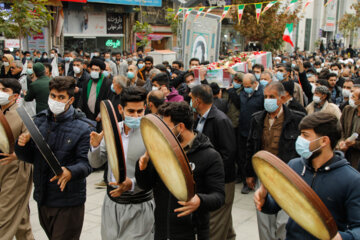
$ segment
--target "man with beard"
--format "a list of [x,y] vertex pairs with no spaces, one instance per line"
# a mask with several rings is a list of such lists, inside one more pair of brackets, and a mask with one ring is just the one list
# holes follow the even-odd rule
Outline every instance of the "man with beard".
[[153,58],[150,56],[146,56],[144,60],[145,60],[145,68],[142,69],[138,71],[138,77],[142,79],[144,81],[146,81],[148,79],[150,70],[153,68]]
[[155,215],[155,239],[172,239],[176,240],[195,239],[209,239],[209,224],[210,212],[220,208],[224,203],[225,198],[224,185],[224,173],[222,161],[220,154],[214,149],[209,140],[204,134],[192,131],[194,122],[192,108],[185,102],[166,102],[159,109],[159,115],[163,116],[163,120],[173,132],[179,141],[187,156],[192,167],[195,184],[196,193],[194,197],[187,202],[179,201],[170,193],[155,170],[153,164],[149,160],[147,152],[141,157],[136,166],[136,175],[137,183],[144,189],[153,189],[156,204]]
[[[108,167],[107,179],[109,183],[107,186],[107,193],[104,200],[102,211],[102,216],[101,233],[102,239],[112,240],[123,239],[131,239],[144,240],[153,239],[154,213],[153,211],[154,207],[153,195],[151,190],[143,190],[137,183],[135,177],[135,167],[138,160],[145,152],[145,147],[142,140],[140,129],[140,119],[144,116],[146,96],[146,90],[140,87],[129,87],[122,90],[120,98],[120,104],[117,108],[124,120],[118,123],[120,130],[126,165],[126,178],[124,182],[120,183],[116,183],[112,169]],[[90,163],[93,168],[97,168],[103,165],[108,159],[108,154],[103,136],[103,133],[92,132],[90,136],[90,142],[91,148],[88,154]]]

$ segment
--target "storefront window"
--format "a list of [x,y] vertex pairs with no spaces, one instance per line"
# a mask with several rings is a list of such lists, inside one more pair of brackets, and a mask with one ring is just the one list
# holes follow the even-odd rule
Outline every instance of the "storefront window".
[[123,50],[123,37],[106,37],[86,38],[82,38],[66,37],[65,36],[64,41],[65,50],[72,50],[77,48],[81,48],[85,51],[87,52],[91,52],[95,50],[95,49],[99,49],[101,51],[106,51],[110,50],[112,52],[122,52]]

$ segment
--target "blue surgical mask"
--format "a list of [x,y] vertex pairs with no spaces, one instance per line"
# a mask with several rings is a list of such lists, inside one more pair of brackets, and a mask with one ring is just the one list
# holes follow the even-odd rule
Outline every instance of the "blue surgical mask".
[[236,90],[237,89],[241,88],[242,84],[234,82],[233,81],[233,86]]
[[196,111],[197,113],[196,108],[193,107],[192,98],[190,101],[190,107],[192,108],[193,112],[195,112],[196,114]]
[[288,62],[284,60],[281,62],[285,64]]
[[306,78],[309,78],[313,76],[313,74],[309,73],[305,75],[308,77]]
[[65,59],[65,62],[69,62],[70,60],[70,58],[69,57],[65,57],[64,61]]
[[291,64],[292,68],[295,68],[296,66],[297,65],[293,63]]
[[144,64],[138,64],[138,68],[141,69],[144,67]]
[[26,72],[28,75],[32,75],[33,74],[33,70],[34,69],[30,68],[26,70]]
[[110,62],[112,60],[110,58],[106,58],[105,60],[106,62]]
[[316,141],[321,138],[321,137],[312,141],[307,140],[304,138],[300,136],[298,136],[295,146],[296,147],[296,151],[301,157],[305,159],[309,159],[312,155],[315,152],[321,148],[321,147],[318,148],[313,151],[310,151],[310,143],[314,141]]
[[248,94],[252,94],[254,92],[253,88],[249,87],[250,88],[244,88],[244,91]]
[[284,74],[279,71],[277,72],[276,73],[276,77],[279,81],[283,81],[284,79]]
[[279,107],[277,104],[277,99],[265,99],[264,103],[264,107],[267,112],[272,113],[276,111]]
[[136,75],[132,72],[127,72],[127,76],[129,79],[133,79],[135,76]]
[[20,57],[16,56],[15,55],[15,60],[20,60]]
[[257,80],[260,80],[260,74],[255,73],[255,76]]
[[264,80],[260,80],[260,84],[264,87],[266,87],[268,85],[268,81]]
[[31,57],[26,57],[26,60],[31,60]]
[[109,72],[105,70],[104,72],[103,70],[103,74],[104,78],[108,77],[109,76]]
[[111,91],[114,93],[116,93],[114,87],[113,83],[112,85],[111,83]]
[[137,118],[125,115],[125,119],[124,121],[125,125],[129,126],[128,127],[132,129],[136,129],[140,127],[140,125],[141,117],[137,117]]

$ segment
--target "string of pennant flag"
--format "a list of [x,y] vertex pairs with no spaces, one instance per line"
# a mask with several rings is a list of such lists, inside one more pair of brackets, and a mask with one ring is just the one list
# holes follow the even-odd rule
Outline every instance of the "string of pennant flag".
[[[223,8],[223,12],[221,17],[221,21],[226,17],[229,11],[232,7],[236,7],[236,8],[238,12],[238,23],[240,24],[246,5],[255,5],[256,17],[257,22],[258,24],[260,20],[260,16],[263,14],[273,6],[278,3],[282,1],[283,0],[279,0],[275,1],[267,1],[256,3],[251,3],[232,5],[227,5],[220,8]],[[175,19],[182,13],[184,14],[183,21],[187,21],[186,20],[189,15],[193,10],[197,11],[197,16],[196,14],[195,20],[199,17],[200,17],[202,12],[204,12],[203,16],[201,17],[204,17],[214,9],[219,7],[215,6],[211,6],[209,7],[203,7],[183,8],[179,8],[174,18]],[[291,0],[285,11],[286,14],[298,1],[299,0]],[[312,0],[307,0],[303,8],[303,13],[307,7],[314,1]],[[333,1],[334,0],[329,0],[324,4],[325,8],[329,3]],[[263,5],[265,5],[266,3],[266,6],[262,9]],[[204,10],[208,8],[206,11]]]

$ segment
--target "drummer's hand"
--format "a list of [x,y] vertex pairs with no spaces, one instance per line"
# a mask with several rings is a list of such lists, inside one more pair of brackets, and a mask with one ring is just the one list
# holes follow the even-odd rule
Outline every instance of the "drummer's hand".
[[144,155],[140,157],[139,162],[139,167],[140,171],[142,171],[146,169],[150,158],[148,152],[146,151]]
[[31,137],[30,133],[23,133],[19,136],[18,141],[18,143],[17,144],[22,147],[23,147],[29,142]]
[[342,238],[339,232],[338,232],[336,236],[333,238],[331,239],[334,240],[342,240]]
[[6,165],[17,159],[16,154],[14,153],[9,154],[5,153],[0,153],[0,156],[5,156],[3,157],[5,158],[1,159],[0,160],[1,165]]
[[263,204],[264,206],[266,195],[267,197],[267,191],[265,187],[264,187],[262,183],[260,187],[255,193],[254,196],[255,207],[256,205],[257,210],[261,211]]
[[254,190],[255,188],[255,177],[247,177],[246,180],[247,185],[249,188]]
[[195,193],[195,196],[187,202],[182,201],[178,201],[178,204],[182,205],[183,207],[178,208],[173,211],[175,212],[179,212],[181,213],[177,215],[177,217],[181,217],[186,216],[197,210],[199,208],[201,201],[199,197]]
[[113,197],[117,197],[121,196],[121,194],[132,189],[132,185],[133,183],[130,178],[126,177],[125,181],[120,184],[115,182],[110,182],[109,184],[113,186],[118,186],[118,188],[114,190],[110,191],[110,195]]
[[71,171],[69,171],[66,167],[62,167],[63,172],[59,175],[55,176],[49,180],[52,182],[56,180],[58,180],[57,185],[60,185],[60,188],[62,192],[66,186],[67,182],[69,182],[71,180],[72,176]]
[[104,135],[103,131],[99,133],[93,131],[93,132],[90,133],[90,145],[94,148],[98,147],[100,145],[101,141],[102,140]]

